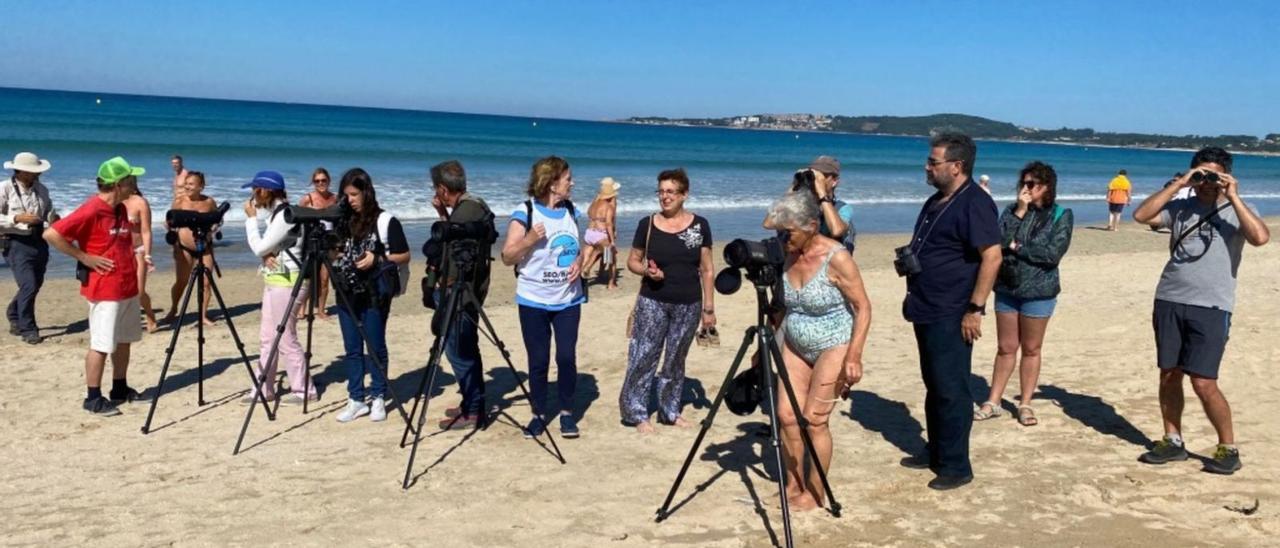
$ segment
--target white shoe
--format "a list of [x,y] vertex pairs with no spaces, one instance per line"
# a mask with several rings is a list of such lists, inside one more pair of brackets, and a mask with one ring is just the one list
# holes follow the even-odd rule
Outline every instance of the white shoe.
[[384,421],[387,417],[387,413],[384,398],[378,397],[372,400],[369,412],[371,421],[376,422]]
[[[365,403],[358,401],[349,399],[347,404],[343,411],[337,415],[337,420],[342,423],[349,422],[370,413],[370,407]],[[383,415],[385,419],[385,409]]]

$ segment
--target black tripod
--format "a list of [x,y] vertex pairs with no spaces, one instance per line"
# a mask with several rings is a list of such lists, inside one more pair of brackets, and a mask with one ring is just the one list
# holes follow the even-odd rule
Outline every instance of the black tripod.
[[[303,245],[303,258],[300,262],[289,250],[284,251],[296,264],[300,264],[300,275],[294,282],[284,316],[277,325],[268,356],[259,358],[264,366],[260,374],[254,374],[254,395],[263,400],[262,387],[268,380],[266,375],[267,365],[278,360],[280,343],[301,290],[304,286],[308,288],[307,307],[307,334],[304,355],[304,372],[303,387],[310,387],[310,369],[312,353],[312,331],[315,310],[318,305],[318,293],[315,289],[320,277],[321,268],[332,270],[328,257],[328,250],[333,242],[333,234],[317,222],[299,223]],[[335,282],[334,287],[337,302],[355,321],[358,332],[362,340],[367,340],[363,322],[354,311],[346,288]],[[373,374],[379,375],[386,385],[389,395],[393,401],[399,401],[391,387],[386,368],[374,352],[369,352],[368,357],[374,361]],[[247,410],[244,421],[232,454],[238,455],[256,407],[251,405]],[[410,423],[409,415],[397,403],[396,408],[408,427]],[[308,412],[309,394],[303,393],[303,414]],[[276,420],[272,408],[268,406],[268,420]]]
[[[214,277],[204,263],[203,259],[207,251],[210,226],[197,226],[192,228],[195,245],[193,249],[182,245],[175,240],[171,242],[191,254],[194,264],[186,285],[183,298],[175,322],[170,342],[165,352],[166,355],[156,387],[156,393],[151,402],[145,423],[140,429],[143,434],[149,434],[151,425],[158,401],[164,392],[164,383],[182,327],[182,322],[187,310],[194,290],[197,294],[197,309],[203,311],[205,307],[204,289],[206,280],[214,296],[249,376],[253,379],[254,373],[243,344],[236,330]],[[195,323],[197,332],[197,346],[198,404],[202,406],[206,404],[203,388],[204,372],[204,346],[205,342],[203,318],[198,318]],[[274,413],[263,397],[258,397],[269,417],[274,418]]]
[[793,542],[789,507],[786,493],[786,477],[785,464],[780,443],[778,419],[776,410],[777,394],[773,381],[774,372],[781,381],[794,414],[797,418],[803,443],[814,468],[818,473],[829,504],[829,511],[835,516],[840,517],[841,506],[835,499],[825,471],[822,467],[807,428],[807,424],[786,371],[773,327],[767,323],[768,297],[767,290],[773,283],[772,269],[767,267],[768,272],[753,277],[758,299],[757,324],[746,330],[743,341],[702,426],[662,506],[658,509],[655,521],[660,522],[669,517],[671,504],[705,436],[712,425],[734,377],[754,339],[756,343],[765,389],[763,395],[768,398],[768,413],[770,421],[770,443],[774,449],[777,465],[777,477],[784,529],[785,546],[792,548]]
[[[510,353],[497,335],[479,300],[476,296],[470,282],[474,275],[475,259],[473,255],[471,260],[459,260],[454,263],[458,266],[459,275],[450,285],[442,308],[435,314],[443,314],[441,327],[430,350],[429,358],[409,415],[417,414],[416,431],[408,425],[402,435],[401,447],[405,446],[410,431],[415,432],[402,485],[403,490],[409,487],[413,465],[421,438],[421,434],[427,415],[427,411],[440,366],[443,347],[456,323],[463,321],[475,322],[486,338],[497,347],[526,399],[532,407],[534,403],[510,358]],[[548,428],[543,430],[561,464],[566,462]],[[450,245],[466,245],[466,242],[455,242]],[[454,257],[466,254],[454,252]],[[484,417],[484,424],[488,423],[488,417]]]

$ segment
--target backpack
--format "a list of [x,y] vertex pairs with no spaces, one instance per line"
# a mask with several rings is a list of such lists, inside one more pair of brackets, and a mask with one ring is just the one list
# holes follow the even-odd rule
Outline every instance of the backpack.
[[[391,292],[393,297],[404,295],[409,284],[410,268],[408,264],[396,264],[398,283],[398,287],[390,288],[395,290]],[[385,210],[379,213],[377,221],[377,236],[380,242],[385,243],[388,239],[388,235],[389,225],[394,216]]]

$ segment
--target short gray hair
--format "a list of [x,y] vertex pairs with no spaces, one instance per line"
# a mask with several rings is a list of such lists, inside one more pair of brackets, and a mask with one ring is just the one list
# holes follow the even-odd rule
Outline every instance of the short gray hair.
[[434,186],[441,186],[453,192],[465,192],[467,188],[465,171],[461,163],[455,160],[451,160],[435,165],[430,169],[430,173],[432,180]]
[[806,190],[787,192],[769,207],[768,217],[773,221],[773,226],[778,229],[804,229],[811,223],[816,223],[819,215],[819,206],[814,194]]

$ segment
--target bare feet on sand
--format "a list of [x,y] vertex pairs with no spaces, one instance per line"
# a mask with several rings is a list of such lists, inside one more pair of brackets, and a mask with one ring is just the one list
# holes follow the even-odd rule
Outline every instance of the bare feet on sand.
[[635,427],[637,432],[641,434],[653,434],[657,432],[650,422],[646,420],[638,423]]
[[788,498],[789,508],[796,511],[809,511],[814,510],[820,507],[820,504],[816,501],[812,495],[807,492],[800,493],[800,495]]
[[692,425],[681,416],[677,416],[670,424],[677,427],[682,428],[688,428]]

